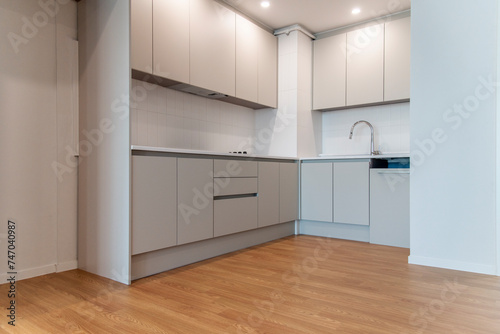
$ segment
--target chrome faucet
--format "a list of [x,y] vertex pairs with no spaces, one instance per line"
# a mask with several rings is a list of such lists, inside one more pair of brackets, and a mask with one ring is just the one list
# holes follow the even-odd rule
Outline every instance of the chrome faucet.
[[364,123],[368,125],[371,131],[371,150],[370,155],[379,155],[380,153],[379,151],[375,151],[374,148],[374,129],[372,125],[367,121],[363,120],[362,120],[355,122],[352,126],[350,132],[349,139],[352,139],[353,133],[353,131],[356,125],[360,123]]

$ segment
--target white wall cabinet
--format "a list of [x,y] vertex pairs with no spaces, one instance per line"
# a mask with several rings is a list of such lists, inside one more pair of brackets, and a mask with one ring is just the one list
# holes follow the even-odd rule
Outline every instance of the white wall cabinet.
[[334,209],[333,217],[335,222],[347,224],[364,225],[369,225],[369,161],[364,162],[338,162],[334,163],[334,177],[333,205]]
[[384,84],[384,24],[378,24],[347,33],[347,72],[346,101],[347,105],[358,105],[382,102],[384,98],[383,92]]
[[260,44],[258,58],[258,103],[273,108],[277,108],[278,102],[277,93],[278,95],[278,41],[276,36],[262,29],[258,29],[257,31],[259,43]]
[[151,251],[176,245],[177,239],[177,193],[176,189],[177,169],[177,159],[170,157],[146,156],[132,156],[132,255]]
[[211,238],[213,237],[213,159],[178,158],[177,194],[178,198],[177,233],[177,244],[183,244]]
[[328,162],[324,163],[303,163],[301,166],[301,219],[318,221],[333,222],[333,188],[334,184],[333,175],[333,164]]
[[258,162],[258,226],[260,227],[273,225],[280,223],[280,164],[276,162]]
[[385,51],[384,55],[385,59],[384,87],[384,101],[399,100],[410,99],[410,56],[411,34],[411,21],[410,16],[402,19],[387,22],[385,25]]
[[410,246],[410,215],[409,182],[410,180],[409,169],[370,169],[370,243],[409,248]]
[[131,56],[130,60],[132,69],[138,70],[147,73],[152,73],[153,51],[153,34],[152,30],[153,26],[153,0],[131,0],[130,4],[131,6]]
[[314,50],[313,61],[313,109],[322,109],[342,107],[346,105],[346,33],[325,38],[313,41]]
[[235,41],[236,14],[232,11],[218,3],[211,0],[190,0],[190,36],[189,40],[190,44],[190,84],[203,88],[208,89],[231,96],[235,96]]
[[280,163],[280,197],[279,201],[280,215],[280,222],[287,222],[292,221],[298,219],[298,177],[299,179],[298,170],[298,163]]
[[189,31],[189,5],[190,1],[184,0],[153,0],[154,11],[152,12],[153,18],[152,22],[153,40],[153,74],[176,81],[185,82],[189,82],[189,57],[190,53],[189,48],[189,40],[190,36]]

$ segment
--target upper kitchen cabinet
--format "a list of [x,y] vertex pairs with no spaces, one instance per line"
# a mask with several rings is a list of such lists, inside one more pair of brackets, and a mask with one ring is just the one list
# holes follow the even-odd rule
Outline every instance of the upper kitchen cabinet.
[[390,21],[385,24],[385,70],[384,93],[384,101],[399,100],[410,99],[410,43],[410,27],[411,17]]
[[277,108],[278,67],[278,41],[276,36],[262,29],[258,29],[257,31],[259,43],[258,66],[258,103],[262,105]]
[[346,97],[347,105],[361,105],[382,102],[384,98],[384,24],[379,24],[352,31],[347,33],[347,44],[346,48],[347,62],[347,92]]
[[[152,64],[153,60],[153,36],[152,32],[153,22],[153,12],[152,8],[153,4],[153,0],[131,0],[131,63],[132,69],[151,74],[153,68]],[[154,1],[157,2],[167,2],[165,1]]]
[[[190,50],[189,35],[190,24],[189,1],[185,0],[153,0],[154,11],[152,13],[153,18],[152,22],[153,40],[153,74],[165,78],[186,83],[190,82],[189,81],[190,66],[189,61]],[[133,0],[136,2],[143,2],[138,0]]]
[[321,109],[342,107],[346,105],[346,52],[346,34],[340,34],[334,36],[314,41],[313,76],[313,109]]
[[232,11],[218,3],[211,0],[190,0],[190,36],[189,40],[190,48],[190,79],[189,84],[211,90],[231,96],[235,96],[235,36],[236,14]]
[[277,38],[272,34],[259,27],[255,24],[243,17],[236,15],[236,97],[263,105],[275,108],[277,105]]

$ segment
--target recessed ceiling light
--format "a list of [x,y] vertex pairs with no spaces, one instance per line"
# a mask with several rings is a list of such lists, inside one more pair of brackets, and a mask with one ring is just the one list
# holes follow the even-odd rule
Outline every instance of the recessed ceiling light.
[[355,8],[351,11],[353,12],[351,13],[355,15],[360,13],[361,12],[360,8]]
[[262,1],[261,4],[262,7],[266,8],[270,6],[270,2],[268,1]]

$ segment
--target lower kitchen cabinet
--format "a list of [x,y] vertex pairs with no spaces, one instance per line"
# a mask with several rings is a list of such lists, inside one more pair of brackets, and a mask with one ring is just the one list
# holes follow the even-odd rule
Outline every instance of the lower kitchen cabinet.
[[359,225],[369,225],[369,161],[363,161],[347,162],[341,161],[339,162],[322,162],[302,163],[301,170],[301,219],[315,221],[333,222],[337,223]]
[[334,181],[333,194],[333,221],[339,223],[362,225],[369,225],[369,172],[369,161],[364,162],[338,162],[334,163],[334,170],[333,177]]
[[279,200],[280,216],[280,222],[289,222],[298,219],[298,182],[299,178],[298,171],[298,163],[280,163],[280,173],[279,177],[280,181],[280,196]]
[[213,186],[213,159],[178,158],[177,192],[178,204],[177,227],[177,245],[208,239],[213,237]]
[[333,222],[333,163],[303,163],[301,167],[301,219],[318,221]]
[[132,254],[134,255],[176,245],[177,235],[177,159],[173,157],[145,156],[132,156]]
[[223,199],[214,200],[214,236],[216,237],[245,231],[257,228],[257,196],[247,197]]
[[259,162],[258,167],[258,226],[260,227],[273,225],[280,223],[280,163],[274,162]]
[[410,244],[410,237],[409,184],[410,180],[409,169],[387,169],[370,169],[370,243],[409,248]]

